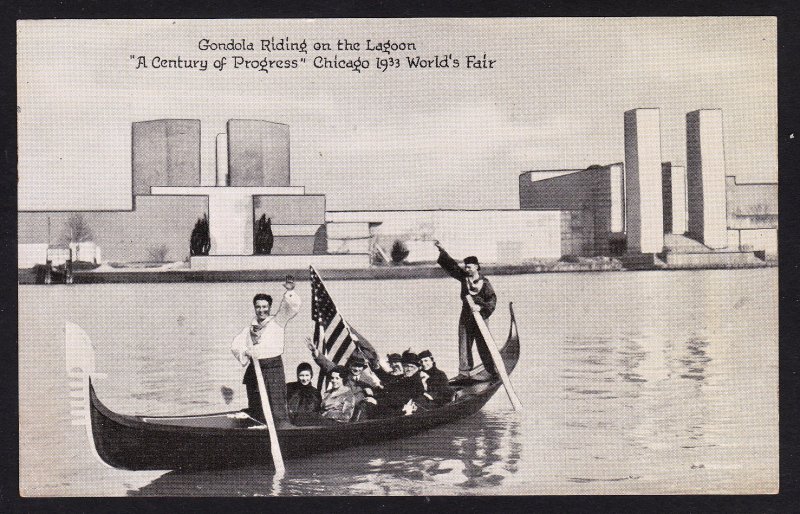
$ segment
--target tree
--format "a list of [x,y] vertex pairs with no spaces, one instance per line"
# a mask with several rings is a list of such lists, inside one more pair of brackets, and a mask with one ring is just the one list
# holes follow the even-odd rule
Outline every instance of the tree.
[[66,244],[83,242],[93,240],[93,235],[90,227],[82,214],[77,212],[71,214],[65,223],[66,226],[63,238]]
[[207,255],[209,254],[211,245],[210,241],[209,224],[207,215],[204,214],[203,218],[199,218],[192,232],[190,239],[190,255],[194,256]]
[[404,243],[400,240],[395,240],[390,253],[391,258],[394,264],[400,264],[406,259],[410,252]]
[[257,222],[254,231],[254,254],[259,255],[266,255],[270,254],[274,243],[274,238],[271,226],[271,218],[266,218],[266,214],[262,214],[261,218]]

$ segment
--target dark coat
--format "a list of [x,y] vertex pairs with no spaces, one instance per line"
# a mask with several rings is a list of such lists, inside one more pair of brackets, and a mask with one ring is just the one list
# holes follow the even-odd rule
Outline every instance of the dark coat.
[[[463,302],[462,313],[466,312],[468,315],[471,309],[466,301],[466,297],[470,295],[467,284],[468,273],[445,251],[440,249],[440,253],[437,263],[452,277],[460,281],[461,285],[461,290],[460,294]],[[480,314],[484,319],[488,319],[495,309],[497,300],[495,292],[489,280],[485,276],[479,275],[483,282],[481,289],[476,294],[472,295],[473,300],[480,308]]]
[[452,396],[452,392],[448,384],[448,376],[434,365],[430,370],[425,371],[429,376],[427,383],[427,394],[430,398],[424,395],[417,403],[425,403],[423,398],[435,406],[439,406],[449,402]]
[[287,404],[290,415],[319,412],[321,399],[319,392],[313,385],[302,386],[298,381],[287,384]]
[[423,395],[425,391],[420,375],[417,373],[409,377],[404,376],[399,380],[386,386],[384,390],[384,394],[379,403],[382,409],[395,412],[399,415],[403,406],[410,400],[414,399]]

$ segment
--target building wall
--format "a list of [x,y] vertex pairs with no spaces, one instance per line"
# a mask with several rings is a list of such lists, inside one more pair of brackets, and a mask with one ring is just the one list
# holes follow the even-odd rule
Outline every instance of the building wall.
[[662,192],[664,215],[664,232],[674,234],[683,234],[688,230],[687,219],[686,172],[685,167],[666,162],[662,164]]
[[258,195],[253,197],[253,217],[256,221],[263,215],[271,219],[273,224],[314,224],[319,225],[325,223],[325,195]]
[[627,243],[628,251],[636,253],[657,253],[663,251],[663,215],[661,178],[660,109],[635,109],[625,112],[624,119],[625,149],[626,217]]
[[252,195],[242,194],[234,188],[218,188],[220,192],[208,196],[209,208],[209,229],[211,244],[210,255],[253,255],[253,242]]
[[520,204],[522,209],[531,210],[571,211],[562,221],[564,244],[563,253],[577,255],[610,255],[609,240],[616,234],[621,237],[624,230],[624,197],[623,164],[615,164],[607,166],[594,166],[580,172],[559,175],[544,179],[532,181],[526,176],[532,172],[524,173],[520,179]]
[[687,145],[687,187],[688,209],[688,230],[690,235],[707,246],[714,249],[725,248],[727,243],[726,195],[722,113],[720,109],[706,109],[686,113]]
[[589,211],[560,211],[561,249],[561,255],[586,256],[591,255],[595,253],[594,223],[593,218]]
[[728,247],[732,249],[738,249],[742,251],[764,251],[768,257],[777,257],[778,253],[778,230],[775,228],[767,229],[730,229],[727,231],[728,241]]
[[[183,261],[189,256],[189,245],[191,233],[197,220],[208,213],[208,201],[205,197],[160,196],[137,196],[134,211],[94,211],[81,213],[93,233],[92,241],[101,249],[104,262],[129,262],[150,260],[149,251],[163,245],[167,247],[167,261]],[[47,219],[50,218],[51,233],[50,244],[57,244],[62,242],[67,220],[73,212],[18,212],[18,240],[20,244],[42,243],[47,244]]]
[[625,231],[625,196],[624,165],[621,163],[608,165],[609,171],[610,202],[611,210],[610,232],[622,236]]
[[[522,193],[528,190],[528,185],[531,183],[554,178],[584,171],[584,169],[565,169],[563,170],[532,170],[521,173],[519,177],[519,183],[520,201],[527,200],[529,195]],[[522,204],[519,208],[526,208]]]
[[536,259],[558,259],[562,254],[562,211],[525,211],[487,210],[481,211],[439,210],[434,211],[342,211],[328,212],[326,216],[329,223],[381,223],[372,230],[376,238],[388,253],[395,238],[406,241],[426,241],[428,247],[433,249],[429,255],[425,250],[422,258],[409,254],[409,261],[419,261],[433,260],[437,254],[432,241],[438,238],[454,257],[459,258],[469,255],[475,255],[483,262],[517,262]]
[[274,241],[271,255],[309,255],[319,253],[314,251],[316,240],[315,236],[297,235],[292,235],[288,236],[274,236]]
[[778,228],[778,183],[737,184],[735,176],[727,176],[726,181],[726,211],[727,225],[729,229],[761,229]]
[[166,119],[132,123],[132,161],[133,195],[150,195],[150,186],[200,186],[201,169],[200,164],[200,120]]
[[222,134],[217,134],[215,142],[215,149],[216,164],[215,168],[216,172],[215,185],[220,187],[229,185],[228,164],[228,142],[226,133],[220,133]]
[[370,232],[369,223],[364,222],[350,223],[331,223],[326,223],[327,239],[327,249],[328,253],[370,253],[372,244],[372,238]]
[[229,182],[231,186],[290,186],[290,142],[288,125],[258,120],[229,120],[227,125],[228,141],[228,166]]

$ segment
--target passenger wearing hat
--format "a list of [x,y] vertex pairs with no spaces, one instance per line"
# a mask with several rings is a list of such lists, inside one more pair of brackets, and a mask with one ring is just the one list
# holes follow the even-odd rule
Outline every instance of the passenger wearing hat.
[[[377,403],[374,397],[374,388],[380,387],[380,381],[369,368],[367,359],[362,356],[357,349],[348,359],[345,366],[347,370],[344,383],[352,392],[355,399],[356,410],[355,419],[363,419],[370,412],[371,406]],[[320,367],[323,373],[327,374],[338,365],[322,354],[309,338],[306,341],[315,361]]]
[[319,392],[311,383],[313,376],[313,367],[307,362],[302,362],[297,367],[297,382],[292,382],[287,384],[287,404],[290,418],[294,424],[298,424],[298,419],[314,418],[316,413],[320,410],[321,397]]
[[394,383],[386,385],[384,392],[376,410],[381,416],[401,415],[406,407],[410,404],[413,404],[413,399],[423,395],[425,391],[420,374],[421,365],[418,355],[408,350],[403,353],[401,357],[404,373],[402,377]]
[[434,407],[440,406],[450,401],[452,394],[448,384],[448,377],[444,372],[437,368],[432,353],[428,350],[423,350],[419,355],[422,370],[420,372],[426,390],[422,397],[417,399],[418,404]]
[[467,379],[474,366],[472,347],[476,342],[479,355],[487,371],[494,375],[496,371],[487,343],[484,339],[471,312],[471,308],[465,299],[470,296],[475,304],[475,309],[485,321],[493,312],[496,306],[496,296],[490,281],[480,273],[480,265],[476,256],[465,257],[463,270],[459,265],[445,250],[438,240],[434,243],[440,253],[437,263],[452,277],[460,281],[461,287],[462,308],[459,320],[459,379]]
[[402,359],[400,354],[394,353],[386,355],[386,359],[379,360],[379,367],[373,370],[375,375],[377,376],[381,383],[380,387],[384,387],[389,384],[393,383],[400,379],[403,375]]

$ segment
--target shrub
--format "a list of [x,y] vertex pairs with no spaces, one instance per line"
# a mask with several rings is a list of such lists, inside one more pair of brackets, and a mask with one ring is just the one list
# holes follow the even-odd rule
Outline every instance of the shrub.
[[205,214],[203,218],[199,218],[192,232],[190,239],[190,255],[194,256],[199,255],[208,255],[210,251],[210,238],[208,218]]
[[409,254],[409,250],[403,242],[399,240],[395,240],[392,247],[390,254],[392,260],[394,264],[400,264],[407,258]]
[[274,238],[271,226],[271,218],[266,218],[266,214],[263,214],[254,227],[254,254],[261,255],[270,255],[274,242]]

